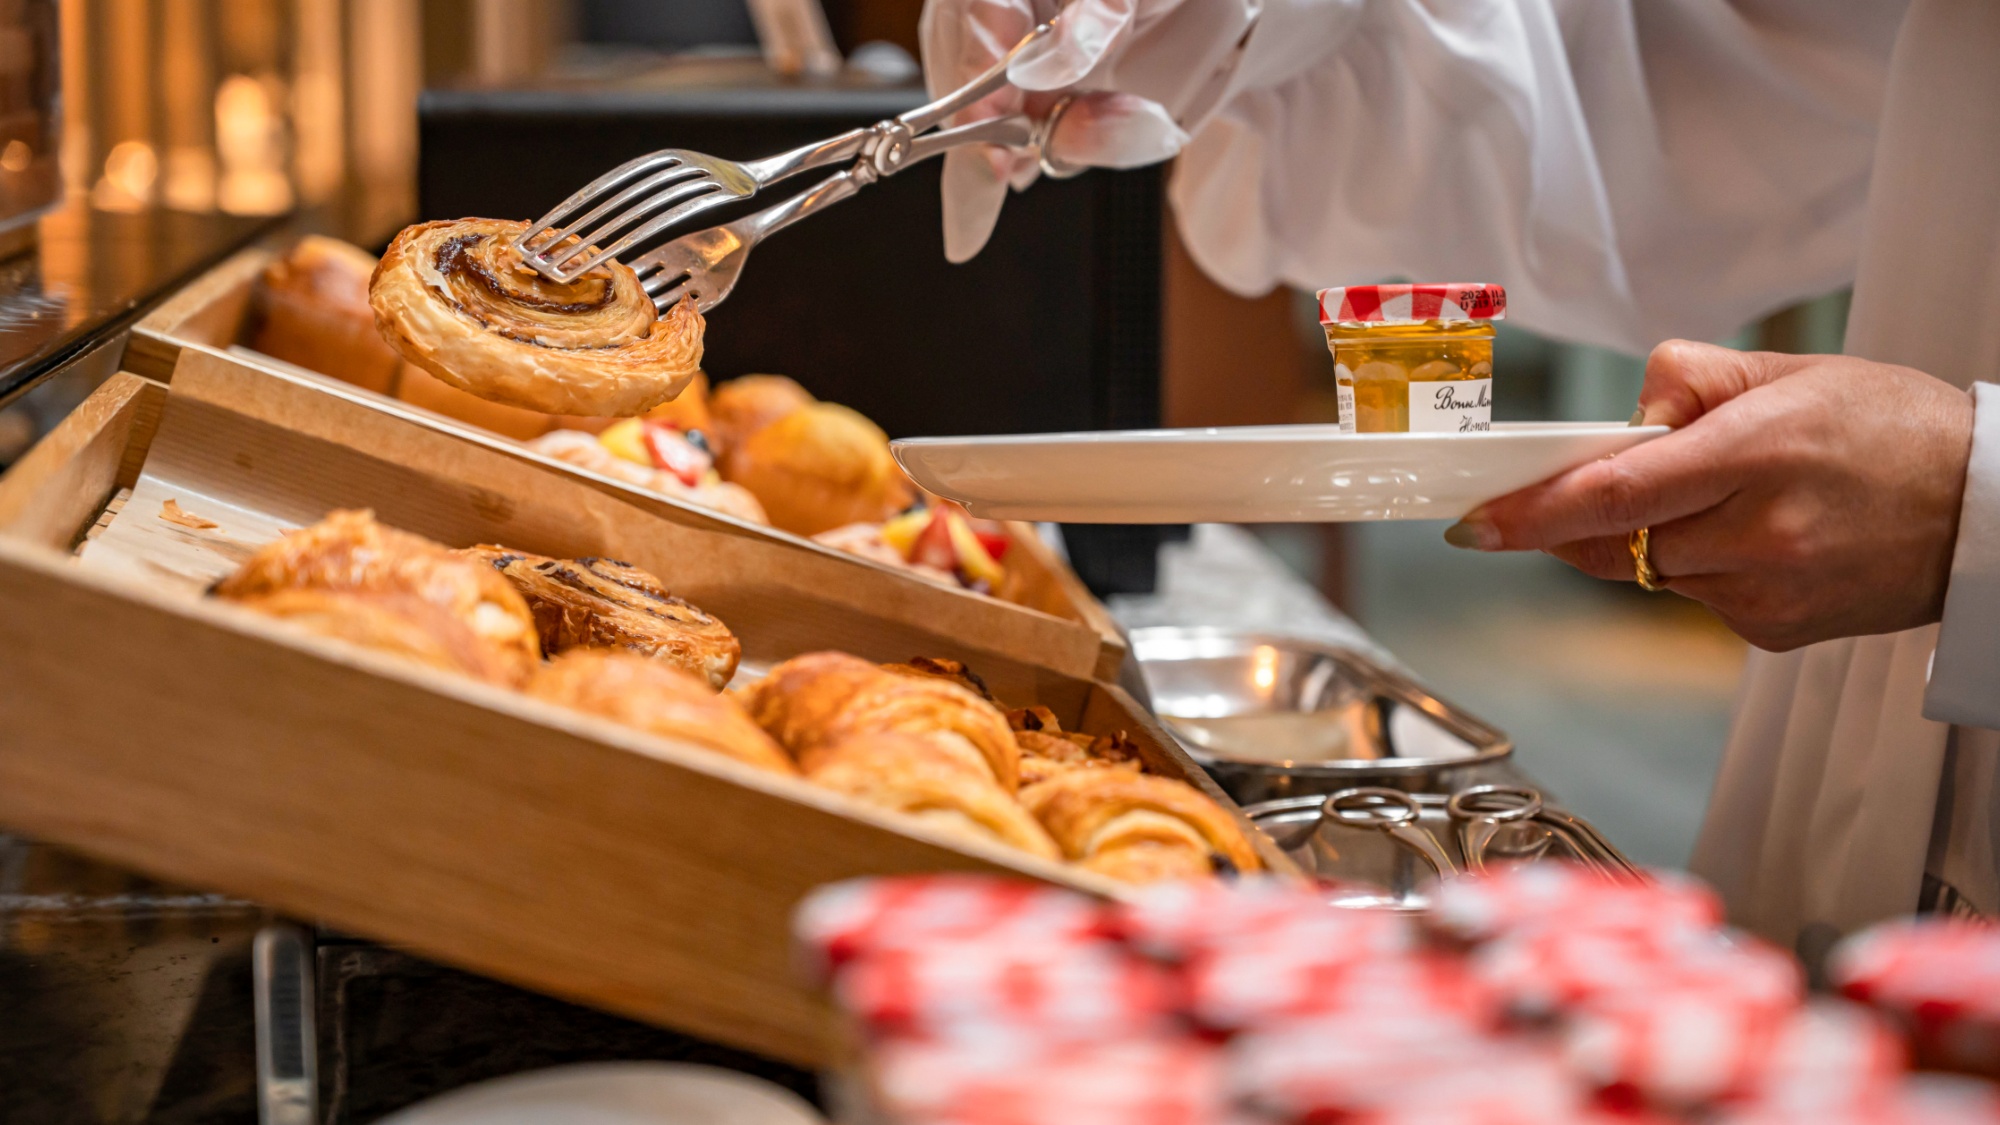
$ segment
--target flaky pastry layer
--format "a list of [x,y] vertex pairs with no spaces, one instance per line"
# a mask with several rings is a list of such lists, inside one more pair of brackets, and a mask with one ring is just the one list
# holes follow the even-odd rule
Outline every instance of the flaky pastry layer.
[[570,283],[551,282],[525,265],[510,243],[526,224],[474,218],[420,224],[404,229],[390,245],[371,279],[370,302],[383,337],[405,358],[449,384],[488,400],[548,413],[590,416],[634,416],[675,397],[700,370],[704,320],[689,300],[659,316],[632,269],[610,261]]

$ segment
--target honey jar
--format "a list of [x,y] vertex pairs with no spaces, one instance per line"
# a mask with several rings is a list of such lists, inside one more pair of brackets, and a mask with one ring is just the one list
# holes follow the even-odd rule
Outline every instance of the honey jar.
[[1328,288],[1318,293],[1323,328],[1336,365],[1339,423],[1342,432],[1467,432],[1491,428],[1494,321],[1504,318],[1505,292],[1500,285],[1474,284],[1419,285],[1399,284]]

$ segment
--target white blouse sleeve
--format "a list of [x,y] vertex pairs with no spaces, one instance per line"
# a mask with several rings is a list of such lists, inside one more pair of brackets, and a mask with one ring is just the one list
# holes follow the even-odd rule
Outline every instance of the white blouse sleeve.
[[[1640,352],[1669,336],[1717,339],[1776,307],[1835,289],[1852,279],[1889,51],[1905,5],[1894,0],[1272,0],[1244,4],[1257,23],[1219,68],[1212,50],[1145,51],[1170,36],[1173,22],[1226,5],[1188,0],[1134,42],[1138,58],[1175,57],[1180,69],[1111,66],[1099,74],[1175,109],[1192,135],[1170,187],[1181,230],[1196,260],[1226,287],[1252,294],[1282,283],[1308,288],[1402,276],[1429,281],[1490,281],[1508,286],[1511,318],[1554,335]],[[1220,43],[1233,24],[1215,19],[1206,35]]]
[[1975,406],[1973,443],[1967,470],[1958,535],[1924,708],[1925,717],[1962,726],[2000,729],[2000,385],[1980,383],[1973,386]]

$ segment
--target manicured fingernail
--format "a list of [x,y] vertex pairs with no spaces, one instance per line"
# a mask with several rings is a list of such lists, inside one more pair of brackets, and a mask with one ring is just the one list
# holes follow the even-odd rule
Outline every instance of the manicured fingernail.
[[1639,426],[1644,424],[1646,415],[1646,411],[1643,406],[1639,406],[1632,415],[1628,425],[1631,426]]
[[1498,530],[1483,520],[1469,516],[1447,528],[1442,535],[1447,543],[1457,548],[1486,551],[1497,550],[1500,546]]

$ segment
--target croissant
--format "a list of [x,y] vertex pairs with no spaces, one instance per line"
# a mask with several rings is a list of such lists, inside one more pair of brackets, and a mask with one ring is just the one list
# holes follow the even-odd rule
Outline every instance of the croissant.
[[900,675],[845,653],[821,652],[800,656],[776,666],[751,692],[750,709],[757,722],[806,765],[814,751],[859,735],[912,734],[982,770],[1009,795],[1018,785],[1019,749],[999,710],[956,684],[938,678]]
[[659,315],[635,273],[622,263],[610,261],[565,284],[551,281],[527,268],[511,242],[527,225],[486,218],[417,224],[402,231],[387,249],[371,280],[370,299],[381,335],[406,359],[445,382],[484,399],[546,413],[594,416],[639,414],[676,396],[699,372],[704,321],[689,299]]
[[541,651],[534,619],[520,593],[505,578],[426,539],[378,523],[369,510],[335,510],[319,523],[290,533],[254,552],[236,571],[220,580],[211,591],[221,598],[242,601],[294,589],[406,595],[431,604],[465,626],[507,671],[496,678],[516,684],[539,662]]
[[1114,879],[1136,883],[1205,878],[1224,871],[1248,872],[1260,868],[1258,857],[1236,821],[1207,797],[1183,782],[1121,769],[1072,769],[1021,790],[1020,799],[1062,849],[1065,857],[1083,868]]
[[522,667],[506,653],[481,640],[466,623],[436,605],[409,594],[295,588],[255,594],[235,599],[238,604],[316,634],[394,655],[417,663],[509,686],[517,681]]
[[782,749],[731,699],[714,691],[703,681],[662,662],[615,649],[578,648],[560,654],[532,676],[524,688],[529,695],[598,715],[643,731],[694,744],[752,766],[781,774],[798,773]]
[[669,664],[703,678],[718,691],[733,675],[742,651],[739,641],[723,622],[669,593],[653,574],[629,564],[604,558],[558,560],[488,544],[460,551],[462,557],[486,563],[511,583],[527,601],[543,648],[552,654],[579,647],[619,647]]
[[969,765],[963,757],[941,749],[932,741],[907,734],[873,734],[849,738],[817,748],[807,760],[806,777],[813,782],[872,806],[907,814],[954,835],[1004,843],[1048,860],[1060,859],[1058,848],[1032,816],[1008,794],[1000,790],[983,767]]

